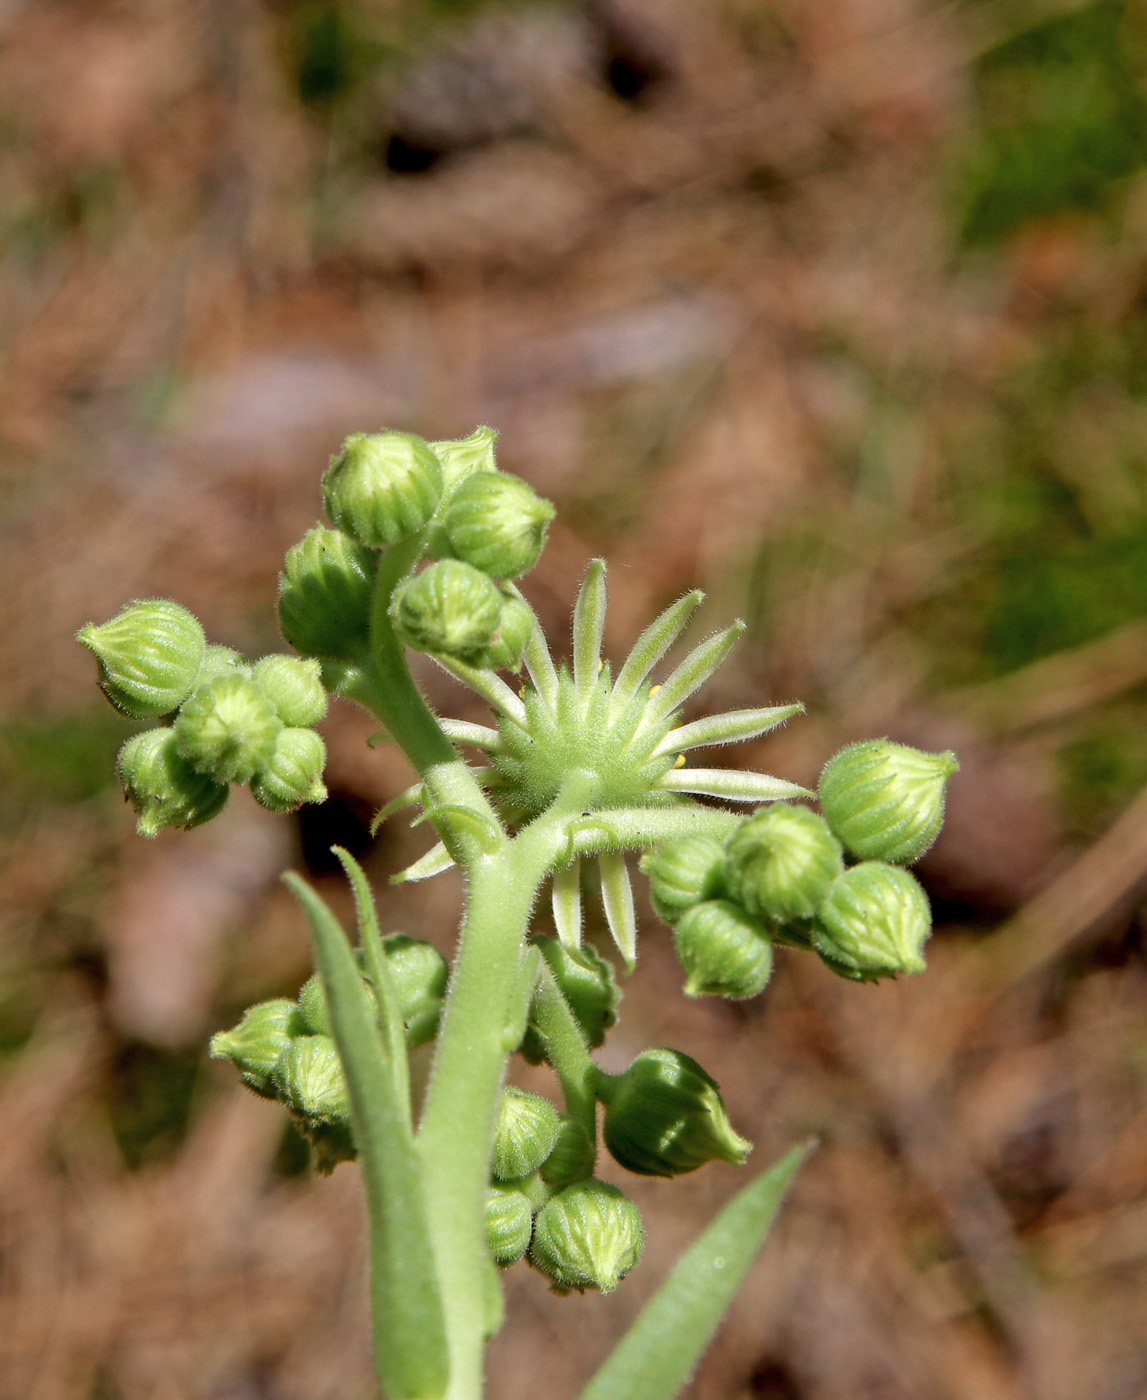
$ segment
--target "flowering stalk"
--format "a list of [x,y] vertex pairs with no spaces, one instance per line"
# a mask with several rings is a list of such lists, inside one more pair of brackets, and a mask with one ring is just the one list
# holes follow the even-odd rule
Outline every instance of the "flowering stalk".
[[[688,995],[757,996],[768,983],[776,944],[808,950],[841,976],[860,981],[918,971],[931,920],[925,895],[905,868],[937,835],[953,755],[926,755],[881,740],[850,746],[827,766],[820,790],[825,817],[800,804],[811,792],[769,775],[689,765],[692,750],[757,737],[801,712],[791,703],[680,722],[680,710],[729,654],[743,628],[739,622],[701,642],[653,685],[653,673],[688,625],[702,595],[684,596],[645,629],[615,677],[601,650],[607,604],[605,563],[592,561],[574,606],[570,663],[556,662],[517,581],[539,558],[554,509],[525,483],[497,470],[489,428],[456,442],[429,443],[403,432],[352,435],[324,478],[324,504],[335,529],[319,525],[288,553],[281,579],[280,623],[301,658],[276,654],[254,663],[208,641],[191,613],[162,599],[137,603],[78,637],[97,657],[102,689],[125,714],[159,722],[124,745],[118,768],[143,836],[212,819],[238,781],[274,812],[325,799],[323,742],[314,729],[333,694],[369,708],[418,771],[418,781],[377,816],[420,805],[439,842],[394,880],[420,880],[458,864],[466,873],[466,904],[451,970],[431,945],[381,930],[367,878],[346,851],[337,851],[355,891],[360,937],[356,950],[318,896],[296,875],[286,876],[311,925],[317,972],[294,1001],[263,1002],[211,1043],[255,1092],[282,1101],[312,1145],[318,1171],[360,1160],[370,1221],[373,1324],[378,1381],[388,1400],[480,1400],[485,1342],[501,1323],[500,1269],[525,1258],[560,1292],[614,1289],[640,1261],[645,1229],[624,1192],[595,1178],[598,1102],[604,1105],[603,1145],[620,1165],[639,1174],[680,1176],[717,1159],[740,1166],[752,1148],[730,1123],[715,1079],[682,1050],[648,1049],[619,1077],[600,1072],[591,1055],[616,1021],[620,992],[612,964],[583,941],[583,886],[596,883],[615,950],[628,973],[638,960],[638,930],[627,858],[640,853],[657,913],[673,926]],[[586,1400],[668,1400],[686,1380],[761,1243],[804,1150],[796,1150],[742,1191],[689,1251],[586,1392]],[[411,675],[407,650],[424,651],[491,706],[490,726],[435,716]],[[511,1053],[552,1066],[564,1109],[503,1086]],[[407,1049],[436,1036],[434,1071],[423,1103],[412,1103]],[[556,939],[532,928],[547,881]],[[756,806],[748,818],[695,800],[701,794]],[[516,690],[496,673],[526,670]]]

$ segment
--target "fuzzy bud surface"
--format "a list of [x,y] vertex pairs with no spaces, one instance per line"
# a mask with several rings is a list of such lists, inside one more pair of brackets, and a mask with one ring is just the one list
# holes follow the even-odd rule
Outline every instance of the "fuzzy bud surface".
[[943,824],[947,783],[960,766],[953,751],[934,754],[882,739],[855,743],[842,750],[829,761],[820,778],[818,795],[830,826],[851,853],[864,860],[879,860],[902,865],[913,863],[933,844]]
[[170,600],[156,599],[133,603],[103,625],[88,624],[77,633],[77,640],[95,655],[99,664],[100,685],[109,701],[126,716],[138,719],[157,718],[173,711],[193,692],[206,652],[206,639],[201,624],[188,610]]

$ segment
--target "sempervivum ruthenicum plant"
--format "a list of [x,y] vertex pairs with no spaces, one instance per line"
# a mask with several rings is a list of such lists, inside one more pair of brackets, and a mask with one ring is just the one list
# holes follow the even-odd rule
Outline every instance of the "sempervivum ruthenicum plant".
[[[213,819],[237,782],[277,813],[325,799],[323,741],[315,729],[332,694],[368,707],[405,752],[420,778],[378,815],[419,804],[439,842],[396,879],[422,879],[455,864],[466,871],[466,905],[452,967],[431,944],[382,930],[367,878],[348,852],[337,850],[357,897],[358,947],[302,879],[286,875],[311,924],[317,971],[295,998],[259,1003],[211,1042],[254,1092],[281,1101],[311,1142],[317,1170],[359,1160],[370,1218],[372,1303],[378,1382],[389,1400],[479,1400],[485,1342],[502,1323],[500,1270],[525,1260],[559,1292],[614,1289],[640,1261],[645,1234],[637,1208],[618,1187],[597,1179],[598,1103],[604,1104],[603,1145],[619,1165],[638,1175],[681,1176],[717,1159],[741,1166],[752,1147],[731,1125],[716,1080],[682,1050],[648,1048],[620,1075],[605,1074],[591,1057],[617,1019],[620,993],[612,964],[582,939],[582,864],[595,861],[608,925],[627,972],[637,961],[636,927],[627,856],[639,852],[656,913],[672,926],[688,995],[757,996],[769,981],[775,944],[815,953],[833,972],[857,982],[919,971],[931,921],[926,896],[905,867],[936,838],[954,760],[876,739],[848,747],[828,763],[821,784],[822,816],[803,802],[813,794],[778,777],[689,764],[692,751],[761,735],[801,711],[796,703],[682,721],[681,708],[730,653],[741,623],[708,638],[650,683],[702,600],[690,592],[649,625],[615,675],[601,653],[606,602],[604,562],[592,562],[574,607],[571,661],[555,663],[532,609],[516,584],[540,556],[554,507],[495,464],[493,431],[482,427],[463,440],[429,443],[409,433],[353,434],[323,479],[329,526],[317,526],[288,552],[280,582],[279,622],[296,652],[251,661],[206,640],[197,619],[174,602],[146,599],[78,635],[99,661],[99,682],[117,709],[156,724],[124,743],[118,771],[144,836]],[[586,1389],[582,1400],[667,1400],[686,1380],[763,1241],[779,1200],[806,1151],[799,1146],[741,1190],[689,1250]],[[491,705],[492,725],[435,716],[410,675],[407,648],[427,653]],[[553,1067],[562,1103],[503,1085],[511,1053]],[[434,1038],[434,1075],[420,1103],[412,1095],[408,1050]],[[533,927],[538,892],[549,882],[556,939]],[[754,804],[747,818],[697,797]],[[495,673],[526,671],[515,689]],[[471,767],[461,749],[485,756]]]

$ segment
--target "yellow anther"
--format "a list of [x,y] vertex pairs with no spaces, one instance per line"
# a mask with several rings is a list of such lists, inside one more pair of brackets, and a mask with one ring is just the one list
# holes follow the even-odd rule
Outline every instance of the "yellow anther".
[[599,675],[604,667],[604,659],[599,658],[598,669]]
[[661,684],[656,684],[650,688],[649,693],[650,697],[654,696],[662,687]]
[[675,768],[679,769],[685,766],[686,762],[686,758],[684,754],[679,754],[676,759],[674,765]]

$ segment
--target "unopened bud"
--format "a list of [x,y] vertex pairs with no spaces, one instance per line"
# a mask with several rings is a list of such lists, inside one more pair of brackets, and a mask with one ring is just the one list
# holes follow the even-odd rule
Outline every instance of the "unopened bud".
[[302,728],[315,725],[326,715],[327,695],[322,682],[320,662],[313,658],[302,659],[283,654],[272,654],[261,659],[252,670],[252,680],[271,703],[284,725]]
[[222,782],[249,782],[270,759],[283,726],[270,703],[252,682],[237,675],[215,680],[199,688],[183,706],[173,729],[178,750],[196,770]]
[[238,651],[223,645],[212,644],[207,646],[196,684],[197,688],[212,680],[236,675],[249,679],[252,668]]
[[535,618],[532,609],[523,599],[511,595],[503,598],[497,630],[493,640],[481,655],[480,664],[487,669],[505,669],[517,671],[521,666],[525,649],[535,627]]
[[606,1102],[603,1139],[612,1156],[625,1168],[639,1174],[671,1177],[694,1170],[711,1160],[719,1159],[742,1166],[752,1145],[735,1133],[730,1123],[716,1082],[693,1058],[672,1049],[659,1048],[643,1051],[623,1074],[603,1084],[601,1092]]
[[189,829],[204,823],[218,814],[226,802],[229,791],[227,786],[195,770],[178,751],[173,730],[159,727],[134,736],[125,743],[118,756],[117,771],[122,788],[138,813],[137,832],[146,837],[154,837],[163,829],[177,827]]
[[444,1001],[449,969],[443,956],[432,944],[396,933],[383,938],[383,949],[397,994],[405,1027],[408,1047],[414,1048],[431,1040],[436,1034]]
[[376,563],[375,556],[341,531],[315,527],[288,551],[280,579],[279,614],[283,634],[288,643],[307,656],[356,660],[368,646],[372,592]]
[[275,1071],[275,1083],[281,1096],[293,1111],[305,1117],[335,1122],[349,1117],[349,1099],[345,1076],[334,1039],[326,1035],[303,1035],[292,1038]]
[[486,426],[480,426],[467,436],[456,440],[433,441],[428,444],[441,464],[445,481],[448,488],[475,472],[492,472],[496,470],[494,446],[498,435],[496,430]]
[[325,743],[313,729],[284,727],[276,735],[272,751],[251,781],[251,790],[257,801],[272,812],[292,812],[304,803],[322,803],[328,795],[322,776],[326,760]]
[[596,1145],[592,1137],[579,1120],[563,1115],[554,1147],[538,1171],[542,1180],[549,1184],[560,1187],[588,1177],[592,1174],[596,1156]]
[[675,946],[678,958],[687,975],[685,990],[687,996],[716,995],[731,999],[744,999],[758,995],[768,982],[772,968],[772,945],[763,925],[738,906],[727,900],[709,900],[695,905],[683,915],[675,930]]
[[523,1257],[529,1245],[533,1228],[533,1215],[530,1202],[522,1192],[511,1186],[496,1184],[491,1187],[486,1201],[485,1228],[487,1246],[495,1262],[502,1266],[512,1265]]
[[575,1183],[561,1191],[549,1201],[536,1218],[531,1256],[536,1265],[553,1280],[558,1291],[596,1289],[610,1293],[625,1275],[639,1263],[644,1243],[644,1232],[638,1207],[617,1188],[597,1179]]
[[491,1171],[498,1180],[509,1180],[530,1175],[544,1163],[555,1145],[560,1125],[558,1112],[549,1101],[537,1095],[509,1085],[502,1094],[495,1131]]
[[391,616],[400,638],[415,650],[440,654],[466,662],[480,663],[484,652],[493,642],[499,628],[503,598],[492,579],[467,563],[455,560],[442,560],[431,565],[404,583],[397,591],[391,605]]
[[241,1020],[232,1030],[218,1033],[211,1038],[210,1047],[211,1057],[228,1059],[237,1067],[244,1082],[263,1097],[276,1097],[276,1090],[271,1078],[276,1066],[289,1047],[296,1014],[295,1004],[283,998],[256,1004],[245,1011]]
[[853,743],[830,759],[821,776],[818,793],[824,812],[833,830],[850,852],[864,860],[880,860],[902,865],[911,863],[922,855],[936,839],[944,819],[946,785],[959,766],[954,752],[933,754],[883,739]]
[[482,472],[469,476],[456,488],[447,509],[444,522],[445,532],[454,555],[494,578],[509,579],[519,577],[535,565],[544,547],[546,532],[555,512],[551,503],[537,495],[527,483],[516,477],[496,472]]
[[77,640],[95,655],[99,664],[100,685],[110,702],[124,714],[137,719],[156,718],[174,711],[192,692],[202,665],[207,644],[202,626],[190,611],[169,600],[159,599],[134,603],[103,625],[88,624],[77,633]]
[[818,911],[813,933],[814,948],[834,972],[854,980],[866,981],[920,972],[926,967],[921,950],[931,931],[931,914],[927,896],[912,874],[897,866],[871,860],[850,868],[833,883]]
[[751,914],[764,919],[781,921],[811,917],[831,883],[843,870],[841,846],[823,819],[806,807],[781,802],[764,808],[742,823],[727,843],[726,862],[730,895]]
[[443,478],[440,462],[427,443],[416,435],[386,431],[372,434],[356,433],[347,438],[323,480],[325,506],[331,521],[361,544],[375,548],[394,544],[421,529],[431,518],[442,494]]
[[718,898],[725,894],[725,854],[722,844],[714,837],[703,834],[692,834],[678,838],[642,855],[640,867],[650,880],[650,895],[655,911],[666,923],[675,924],[689,908],[698,903]]

